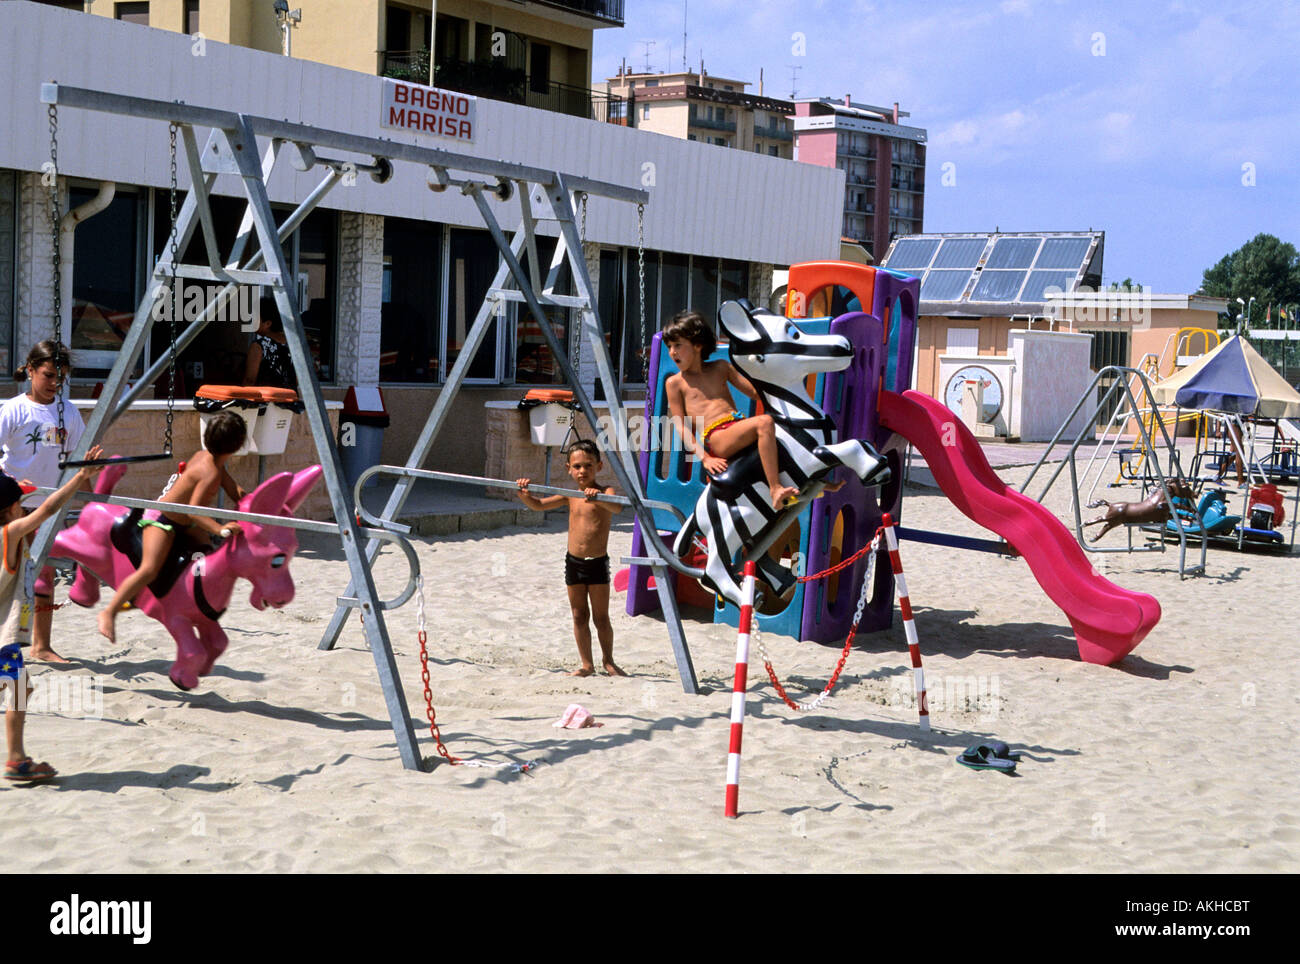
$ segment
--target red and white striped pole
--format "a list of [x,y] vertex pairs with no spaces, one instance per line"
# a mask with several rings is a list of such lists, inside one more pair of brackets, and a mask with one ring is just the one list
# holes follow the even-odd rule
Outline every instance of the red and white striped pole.
[[896,581],[899,603],[914,674],[919,713],[919,726],[922,731],[929,731],[930,725],[924,676],[918,638],[898,549],[898,544],[894,522],[889,513],[884,513],[882,522],[885,532],[892,569]]
[[724,816],[731,818],[738,818],[738,790],[743,721],[745,706],[749,646],[756,586],[756,567],[754,561],[748,561],[743,565],[742,604],[740,611],[731,712],[729,749],[727,764],[727,780]]

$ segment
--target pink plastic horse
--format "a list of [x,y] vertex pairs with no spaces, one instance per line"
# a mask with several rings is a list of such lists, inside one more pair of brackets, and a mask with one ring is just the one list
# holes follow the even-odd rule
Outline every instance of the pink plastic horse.
[[[243,521],[240,533],[197,561],[191,562],[161,600],[144,588],[133,604],[166,627],[177,643],[178,654],[168,676],[176,686],[186,691],[197,685],[199,677],[208,675],[229,642],[218,620],[230,602],[236,579],[242,577],[252,582],[251,603],[256,610],[282,607],[294,599],[294,585],[288,566],[299,544],[293,528],[267,527]],[[85,506],[76,525],[58,533],[50,556],[73,559],[80,566],[68,599],[82,606],[90,607],[99,601],[101,581],[115,587],[135,569],[129,559],[112,546],[110,531],[114,523],[130,510],[118,505],[91,503]],[[286,472],[270,478],[240,501],[239,512],[292,516],[323,472],[317,464],[295,474]],[[116,465],[102,472],[94,491],[109,494],[126,469]]]

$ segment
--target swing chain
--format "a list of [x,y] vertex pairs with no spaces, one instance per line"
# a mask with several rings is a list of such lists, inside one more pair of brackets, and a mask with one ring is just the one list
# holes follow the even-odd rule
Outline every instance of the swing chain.
[[440,733],[432,700],[430,676],[428,665],[427,638],[425,615],[425,604],[423,588],[423,578],[421,574],[416,578],[417,596],[417,616],[418,640],[420,648],[421,678],[423,682],[427,716],[432,734],[439,754],[453,765],[459,764],[461,760],[452,756],[446,748]]
[[173,309],[169,311],[169,375],[164,448],[169,457],[173,453],[173,424],[176,382],[176,307],[180,302],[178,288],[177,264],[178,258],[177,229],[177,139],[178,125],[173,121],[169,125],[170,169],[170,192],[169,199],[171,232],[169,236],[172,279],[170,294]]
[[643,366],[643,379],[647,384],[649,390],[648,381],[650,344],[646,327],[645,280],[644,235],[644,217],[645,203],[637,204],[638,232],[637,244],[638,252],[638,262],[639,320],[640,342],[639,352]]
[[[580,251],[575,253],[577,257],[585,259],[586,228],[587,218],[588,196],[587,192],[577,192],[576,196],[578,201],[580,213]],[[581,333],[582,317],[579,311],[578,316],[579,331],[572,332],[570,350],[570,362],[575,373],[579,371],[582,338]],[[571,332],[574,326],[570,325]]]
[[62,453],[66,441],[63,369],[58,363],[65,353],[62,340],[62,273],[58,179],[58,125],[57,104],[49,104],[48,115],[50,136],[49,209],[52,243],[53,303],[56,380],[57,441]]

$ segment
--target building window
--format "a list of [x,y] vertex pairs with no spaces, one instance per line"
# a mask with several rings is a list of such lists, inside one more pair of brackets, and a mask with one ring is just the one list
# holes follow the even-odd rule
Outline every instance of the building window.
[[771,145],[768,149],[769,155],[773,157],[779,157],[779,145]]
[[199,32],[199,0],[185,0],[185,11],[186,33],[192,35]]
[[441,309],[443,300],[442,281],[444,225],[389,217],[384,220],[384,263],[380,352],[380,381],[429,383],[440,381]]
[[[107,375],[129,330],[145,288],[148,196],[119,187],[113,200],[105,210],[81,223],[74,234],[73,299],[70,312],[71,328],[68,343],[73,353],[73,366],[81,377],[101,378]],[[70,190],[70,210],[92,199],[96,192],[88,187],[73,186]],[[149,350],[146,346],[144,364],[150,364]]]
[[650,104],[646,104],[642,106],[642,120],[648,120],[650,116]]
[[644,83],[644,87],[655,87],[659,86],[659,79],[647,79]]
[[[566,381],[536,319],[526,305],[512,304],[514,339],[514,382],[530,384],[558,384]],[[543,276],[535,280],[531,278],[531,269],[527,258],[522,259],[522,266],[538,292],[545,288],[550,264],[558,242],[554,237],[537,236],[538,270]],[[563,350],[568,352],[571,311],[560,307],[544,306],[544,313],[554,335]],[[560,268],[554,283],[553,293],[567,295],[574,294],[569,267],[566,262]]]
[[[499,264],[501,254],[488,231],[453,228],[450,232],[447,291],[447,313],[444,358],[448,372],[458,357],[467,335],[484,301]],[[470,365],[467,374],[467,381],[495,382],[500,380],[499,347],[500,323],[490,327],[479,350]]]
[[[603,257],[601,271],[601,315],[611,335],[614,355],[621,360],[621,381],[625,384],[643,384],[645,375],[640,348],[648,348],[653,335],[677,312],[689,308],[699,311],[710,326],[714,326],[720,303],[748,296],[749,266],[746,262],[647,250],[644,255],[645,291],[644,331],[639,298],[637,251],[628,248],[625,253],[622,273],[607,268]],[[608,310],[615,297],[606,290],[606,286],[621,285],[622,297],[615,302],[621,307],[621,319]]]
[[145,2],[119,2],[115,4],[115,19],[147,26],[149,22],[149,3],[145,0]]

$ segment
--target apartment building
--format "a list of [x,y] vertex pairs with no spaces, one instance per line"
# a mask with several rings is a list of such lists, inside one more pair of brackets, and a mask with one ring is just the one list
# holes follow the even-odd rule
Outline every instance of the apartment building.
[[827,98],[794,100],[794,158],[802,162],[844,170],[846,179],[842,220],[842,236],[861,244],[878,262],[896,237],[923,232],[926,136],[925,129],[903,125],[899,122],[910,115],[895,104],[890,108],[854,103],[848,94],[840,101]]
[[628,126],[698,142],[737,149],[785,159],[793,159],[792,103],[747,92],[748,82],[709,74],[702,68],[698,71],[671,73],[638,73],[622,71],[615,77],[607,79],[601,90],[622,103]]
[[[689,141],[484,97],[476,99],[472,138],[455,140],[422,131],[394,129],[383,122],[385,80],[368,71],[348,70],[300,58],[302,34],[294,35],[293,56],[207,39],[205,47],[179,29],[160,29],[17,0],[0,5],[0,126],[9,135],[0,141],[0,371],[51,332],[53,273],[44,166],[50,161],[48,117],[38,95],[43,81],[278,118],[325,129],[429,146],[647,189],[651,196],[641,221],[634,206],[593,198],[585,217],[585,257],[620,380],[634,394],[643,379],[640,351],[664,318],[689,305],[711,316],[728,297],[767,302],[775,266],[836,255],[841,173],[738,150],[719,152]],[[384,385],[390,409],[403,412],[384,436],[384,458],[401,462],[454,363],[497,263],[497,251],[472,201],[457,191],[431,192],[424,171],[400,163],[391,182],[380,185],[363,176],[329,194],[285,245],[325,396],[339,399],[351,384]],[[62,211],[83,204],[108,183],[115,187],[110,205],[78,224],[70,263],[72,296],[63,300],[62,330],[74,353],[75,392],[88,393],[111,363],[131,314],[143,296],[168,229],[168,125],[72,109],[59,111],[58,190]],[[512,307],[499,315],[450,414],[451,435],[438,467],[477,474],[483,469],[485,403],[518,400],[523,385],[555,383],[559,376],[536,326]],[[179,360],[188,385],[238,382],[247,336],[234,325],[210,326]],[[223,176],[214,189],[215,234],[223,253],[234,238],[243,209],[238,184]],[[309,194],[318,176],[280,169],[268,188],[276,211],[289,211]],[[518,222],[518,202],[492,202],[507,230]],[[566,340],[574,333],[576,319],[560,309],[552,321]],[[235,3],[199,0],[200,22]],[[481,16],[518,6],[527,13],[544,4],[480,4]],[[577,345],[580,372],[591,372],[587,346]],[[148,12],[153,26],[168,4],[154,0]],[[177,176],[182,193],[190,187],[183,156]],[[161,342],[146,348],[146,363],[167,349]],[[200,236],[188,260],[203,260]],[[303,0],[302,31],[313,5]],[[355,43],[373,54],[374,39]]]
[[132,0],[41,0],[49,5],[190,35],[201,33],[209,40],[276,53],[289,52],[293,57],[366,73],[395,77],[479,96],[576,115],[608,119],[608,101],[591,96],[591,62],[594,30],[622,27],[624,0],[301,0]]

